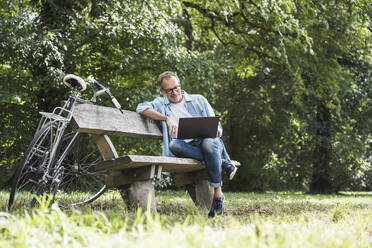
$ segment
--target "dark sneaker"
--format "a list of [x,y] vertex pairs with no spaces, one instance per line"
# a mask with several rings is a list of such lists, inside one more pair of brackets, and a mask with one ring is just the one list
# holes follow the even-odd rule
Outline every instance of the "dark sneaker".
[[232,180],[235,175],[237,171],[237,167],[233,166],[233,170],[230,172],[229,176],[229,180]]
[[232,180],[235,175],[237,171],[237,167],[232,164],[231,161],[227,160],[224,160],[223,158],[222,164],[222,168],[225,172],[229,178],[229,180]]
[[208,217],[213,218],[215,215],[216,201],[215,199],[217,198],[213,198],[213,199],[212,203],[211,208],[208,214]]
[[222,197],[213,198],[213,200],[211,208],[208,214],[208,217],[213,218],[215,217],[215,214],[221,215],[223,211],[223,209],[224,195],[220,196]]

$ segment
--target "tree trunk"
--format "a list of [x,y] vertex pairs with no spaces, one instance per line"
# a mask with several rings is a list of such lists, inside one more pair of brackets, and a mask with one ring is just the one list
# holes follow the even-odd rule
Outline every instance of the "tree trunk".
[[331,151],[331,127],[330,123],[331,119],[329,110],[326,105],[322,103],[318,105],[316,119],[317,123],[316,138],[316,145],[314,151],[312,176],[310,184],[310,193],[334,193],[332,186],[330,171]]

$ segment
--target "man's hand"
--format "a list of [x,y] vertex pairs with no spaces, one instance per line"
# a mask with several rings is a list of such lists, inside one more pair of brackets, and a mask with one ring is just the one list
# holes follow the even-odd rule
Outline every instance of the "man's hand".
[[169,134],[172,138],[176,138],[177,130],[177,125],[175,125],[173,121],[172,122],[171,118],[167,117],[166,122],[169,130]]
[[149,108],[144,111],[143,112],[144,115],[155,120],[166,121],[169,131],[169,135],[173,138],[176,138],[177,130],[177,126],[169,117],[162,114],[158,112],[151,108]]

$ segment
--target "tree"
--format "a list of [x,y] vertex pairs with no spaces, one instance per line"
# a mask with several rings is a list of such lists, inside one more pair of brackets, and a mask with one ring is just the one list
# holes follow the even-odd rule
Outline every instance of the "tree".
[[[9,4],[1,1],[0,36],[0,78],[1,84],[0,123],[4,128],[0,139],[1,151],[0,167],[4,176],[2,180],[8,179],[11,171],[27,145],[30,141],[37,125],[39,111],[52,111],[67,95],[68,91],[62,83],[63,76],[68,73],[73,73],[84,77],[93,76],[111,89],[124,108],[134,110],[137,103],[154,96],[156,88],[152,88],[155,76],[173,64],[175,60],[183,56],[178,49],[178,42],[180,34],[172,23],[166,21],[171,15],[162,9],[170,6],[165,2],[152,2],[132,1],[130,4],[124,1],[113,1],[105,2],[93,0],[70,1],[42,0],[31,1],[13,1]],[[128,141],[119,140],[118,148],[133,153],[140,149],[146,149],[154,152],[159,149],[159,144],[150,148]],[[111,104],[107,99],[100,104]]]
[[[27,1],[0,1],[0,95],[0,125],[5,127],[0,140],[1,147],[0,170],[8,176],[33,135],[40,111],[50,111],[69,93],[61,82],[65,73],[74,73],[83,77],[92,76],[109,87],[125,109],[134,110],[138,103],[153,98],[159,94],[155,81],[158,74],[165,70],[175,70],[181,79],[182,87],[191,93],[200,93],[206,96],[221,116],[225,131],[223,137],[232,158],[241,161],[243,165],[234,181],[225,184],[233,190],[255,190],[289,188],[308,189],[312,192],[334,192],[346,188],[370,187],[371,163],[367,141],[371,136],[371,42],[371,7],[367,0],[350,1],[344,0],[310,1],[292,0],[270,1],[263,0],[175,1],[156,0],[130,1],[66,0],[32,0]],[[160,150],[159,142],[151,146],[129,140],[114,139],[120,153],[140,153],[157,154]],[[110,104],[107,98],[99,104]]]
[[[191,19],[196,34],[200,32],[200,43],[214,44],[226,55],[222,58],[231,65],[236,76],[230,77],[224,88],[229,93],[223,94],[223,99],[228,95],[232,97],[229,106],[231,128],[230,133],[230,145],[233,155],[257,168],[262,168],[276,154],[281,164],[286,164],[280,172],[293,171],[288,175],[300,178],[299,183],[308,182],[311,192],[333,192],[345,187],[347,183],[339,183],[352,169],[354,175],[362,170],[357,161],[361,153],[359,149],[353,150],[354,160],[338,159],[344,155],[335,152],[335,147],[344,137],[340,130],[349,125],[348,118],[340,118],[340,115],[349,116],[350,112],[344,112],[341,100],[358,82],[350,67],[342,63],[349,58],[358,63],[367,63],[370,67],[370,44],[362,42],[370,38],[370,26],[371,9],[366,1],[327,1],[323,2],[313,1],[183,1],[193,15]],[[361,144],[365,141],[371,131],[366,128],[350,135],[355,138],[362,135]],[[255,173],[247,172],[238,183],[248,182]],[[369,110],[364,109],[359,117],[364,120]],[[362,72],[360,68],[352,66],[355,71]],[[255,174],[264,175],[261,171]],[[262,114],[254,114],[255,110]]]

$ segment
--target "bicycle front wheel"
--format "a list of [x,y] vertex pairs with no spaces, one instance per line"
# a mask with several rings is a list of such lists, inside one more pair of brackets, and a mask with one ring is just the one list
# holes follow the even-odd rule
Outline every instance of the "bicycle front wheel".
[[61,156],[66,149],[69,149],[67,155],[63,158],[62,156],[63,176],[58,190],[55,194],[55,199],[61,207],[67,208],[73,206],[80,205],[92,202],[95,200],[105,192],[106,188],[104,180],[105,172],[98,172],[94,171],[94,168],[99,162],[104,161],[92,136],[86,134],[73,132],[69,132],[63,136],[60,155]]
[[39,131],[35,135],[24,155],[17,169],[13,179],[8,205],[9,209],[13,206],[14,208],[23,207],[33,207],[37,202],[35,196],[43,194],[44,192],[48,193],[50,179],[48,165],[53,162],[53,153],[52,149],[54,148],[55,141],[58,135],[58,131],[57,124],[50,122],[41,127]]

